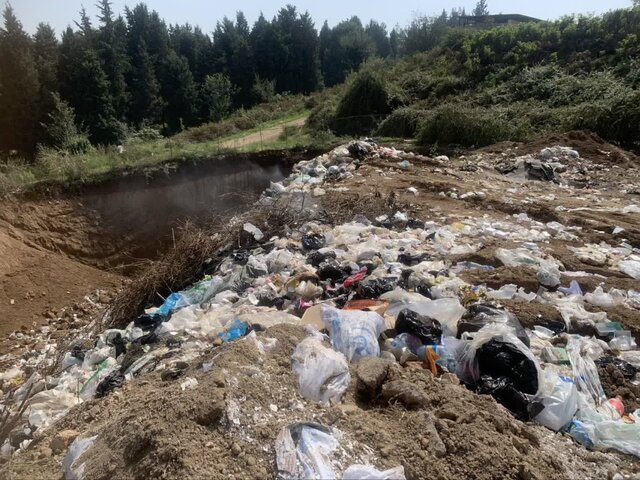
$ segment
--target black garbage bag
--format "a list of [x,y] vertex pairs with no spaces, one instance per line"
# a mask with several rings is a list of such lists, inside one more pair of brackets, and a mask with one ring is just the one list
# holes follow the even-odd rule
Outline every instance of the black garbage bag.
[[605,367],[609,365],[614,365],[626,379],[633,379],[637,375],[638,369],[629,363],[619,358],[611,356],[605,356],[596,360],[595,363],[598,367]]
[[358,299],[378,299],[382,294],[393,291],[397,284],[397,279],[383,278],[385,279],[374,279],[364,283],[360,283],[357,288]]
[[427,316],[420,315],[412,310],[404,309],[398,315],[395,326],[395,329],[398,334],[405,333],[409,333],[417,337],[422,341],[423,345],[435,345],[440,344],[442,333],[442,329],[441,325],[438,321]]
[[528,347],[530,346],[529,337],[516,316],[512,313],[487,304],[476,303],[470,306],[468,310],[458,323],[457,338],[461,338],[461,335],[465,332],[476,332],[486,325],[492,323],[506,324],[512,328],[516,336]]
[[418,219],[410,218],[407,223],[407,227],[411,229],[424,229],[426,225],[427,224],[423,221]]
[[75,345],[72,349],[70,353],[71,356],[81,361],[84,361],[86,350],[82,349],[82,347],[78,345]]
[[113,347],[115,347],[115,358],[117,358],[122,354],[126,353],[126,346],[124,340],[121,335],[120,333],[116,333],[110,342]]
[[341,269],[340,265],[334,260],[329,260],[324,262],[318,267],[316,272],[321,281],[331,280],[334,282],[338,282],[346,278],[348,275],[345,271]]
[[489,393],[499,402],[511,411],[518,419],[525,420],[529,419],[529,408],[530,398],[526,395],[533,396],[538,392],[538,372],[535,363],[513,344],[502,340],[501,337],[495,337],[480,347],[476,353],[476,357],[481,378],[476,387],[477,393]]
[[326,241],[324,236],[319,234],[306,234],[303,236],[302,243],[303,249],[308,251],[317,250],[324,247]]
[[414,266],[420,263],[429,259],[431,257],[426,253],[412,255],[407,252],[403,252],[398,255],[397,261],[407,266]]
[[494,378],[490,376],[482,376],[476,388],[476,393],[481,394],[486,394],[490,395],[499,403],[507,408],[518,420],[525,421],[529,420],[529,401],[526,395],[514,388],[509,379],[504,377]]
[[241,249],[243,250],[237,250],[233,252],[231,256],[234,262],[235,263],[241,265],[246,265],[249,258],[250,254],[247,250]]
[[432,299],[431,288],[430,286],[422,284],[419,284],[415,289],[417,293],[421,294],[427,298]]
[[125,381],[125,377],[120,370],[114,370],[97,385],[96,392],[96,398],[100,398],[104,397],[113,391],[114,389],[122,387]]
[[317,268],[323,263],[331,259],[336,259],[336,253],[331,251],[325,253],[321,253],[317,251],[314,251],[307,256],[307,263],[308,263]]
[[152,330],[156,328],[165,320],[162,316],[158,315],[150,314],[143,314],[134,320],[134,326],[140,328],[144,331]]
[[140,337],[136,339],[132,342],[132,344],[141,345],[147,345],[155,343],[158,339],[158,335],[153,331]]

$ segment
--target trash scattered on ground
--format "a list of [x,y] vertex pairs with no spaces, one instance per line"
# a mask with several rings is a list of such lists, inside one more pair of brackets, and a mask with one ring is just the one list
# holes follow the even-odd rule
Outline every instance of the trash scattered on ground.
[[[381,216],[361,216],[333,223],[310,220],[286,227],[281,235],[269,238],[254,223],[241,222],[241,228],[252,240],[251,248],[229,252],[214,268],[188,288],[172,294],[123,327],[106,330],[70,343],[50,345],[51,353],[17,363],[1,375],[3,392],[12,391],[2,405],[4,415],[16,422],[1,448],[4,460],[20,455],[70,410],[122,400],[137,384],[157,381],[181,396],[203,396],[213,371],[222,377],[215,385],[232,393],[239,384],[238,363],[217,364],[227,351],[243,350],[253,360],[241,370],[265,391],[286,388],[268,381],[263,367],[271,356],[278,356],[278,368],[296,387],[284,392],[288,405],[269,403],[246,412],[246,396],[229,393],[223,400],[225,415],[198,416],[197,425],[208,428],[218,420],[239,438],[250,439],[258,433],[243,429],[243,414],[275,439],[267,450],[276,460],[278,478],[404,479],[411,465],[394,461],[393,451],[383,455],[359,437],[357,448],[349,444],[357,435],[320,422],[321,412],[333,412],[335,423],[358,407],[347,401],[353,380],[361,400],[386,409],[426,410],[433,394],[410,375],[421,375],[425,382],[440,382],[468,397],[498,402],[503,415],[523,430],[537,424],[594,450],[612,450],[640,457],[640,408],[630,386],[640,385],[637,333],[625,327],[621,310],[632,316],[640,316],[640,288],[631,281],[640,278],[640,249],[621,237],[618,244],[578,242],[583,227],[564,226],[555,219],[541,222],[522,212],[499,218],[440,213],[425,220],[400,207]],[[366,162],[384,162],[390,174],[418,168],[423,158],[367,141],[353,142],[315,159],[298,163],[288,179],[272,184],[257,203],[268,207],[285,198],[312,214],[322,212],[319,196],[327,199],[356,178]],[[527,181],[561,183],[581,157],[577,150],[553,146],[494,166],[501,174]],[[447,410],[427,415],[422,447],[437,459],[456,452],[456,445],[439,438],[458,425],[465,414]],[[63,462],[66,478],[80,478],[103,433],[84,432],[73,441]],[[455,195],[456,202],[493,202],[489,188]],[[269,337],[271,330],[286,327],[306,332],[299,338]],[[53,352],[63,360],[56,375],[41,375],[38,367],[50,366]],[[410,202],[422,198],[423,185],[402,190]],[[626,281],[609,288],[604,280],[607,271]],[[430,161],[447,169],[454,161],[442,156]],[[517,440],[511,448],[528,452],[532,447]],[[561,254],[553,247],[560,242],[570,242]],[[522,469],[520,478],[538,478]],[[230,450],[239,456],[241,448],[234,443]],[[627,389],[608,397],[612,388]],[[509,429],[496,425],[499,436]],[[544,308],[545,314],[527,314]],[[603,383],[599,371],[607,372]]]

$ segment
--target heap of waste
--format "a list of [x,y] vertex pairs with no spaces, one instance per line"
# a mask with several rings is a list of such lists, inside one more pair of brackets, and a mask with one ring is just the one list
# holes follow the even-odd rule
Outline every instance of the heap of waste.
[[[30,359],[2,376],[6,386],[22,372],[34,371],[13,393],[14,410],[25,400],[29,406],[18,435],[11,436],[0,449],[5,457],[27,447],[38,430],[47,428],[80,401],[106,396],[130,380],[153,370],[161,370],[163,378],[179,378],[182,365],[222,345],[282,323],[306,326],[308,337],[298,344],[290,360],[303,398],[326,405],[339,403],[352,382],[348,365],[375,356],[403,365],[419,363],[436,376],[454,372],[468,389],[491,396],[520,420],[535,422],[568,435],[589,449],[612,449],[640,457],[640,410],[627,411],[620,398],[607,398],[598,376],[598,365],[608,364],[639,384],[640,352],[631,333],[604,312],[592,313],[585,305],[622,306],[637,311],[640,307],[640,290],[613,289],[584,292],[573,277],[588,277],[594,274],[570,271],[544,247],[554,239],[578,238],[579,227],[568,228],[556,222],[541,223],[521,213],[501,222],[485,216],[424,222],[401,213],[369,219],[361,216],[339,226],[310,221],[277,237],[266,238],[259,225],[245,224],[243,229],[255,238],[254,249],[233,251],[214,271],[183,291],[171,294],[160,306],[150,308],[124,328],[103,331],[88,349],[79,345],[65,352],[59,375],[43,377]],[[263,206],[285,198],[320,197],[340,187],[340,179],[352,177],[361,163],[377,157],[396,163],[400,169],[410,168],[414,156],[365,141],[343,146],[311,161],[300,162],[286,181],[272,184],[259,201]],[[353,465],[338,472],[330,457],[340,442],[331,428],[311,422],[291,425],[280,433],[274,449],[281,478],[404,478],[402,467],[382,473],[371,466]],[[534,292],[509,284],[496,289],[462,280],[463,272],[491,272],[495,267],[454,258],[475,253],[490,239],[509,240],[515,247],[495,250],[496,263],[509,267],[527,266],[537,271],[538,287]],[[586,245],[575,249],[575,254],[636,279],[640,278],[640,251],[627,243]],[[563,321],[542,321],[528,329],[503,303],[548,305],[559,312]],[[74,476],[74,459],[91,444],[81,436],[69,451],[69,472]],[[528,163],[528,175],[551,175],[548,169]],[[274,347],[272,341],[253,339],[266,353]],[[196,388],[197,381],[184,378],[183,388]],[[578,153],[564,149],[559,153],[574,158]],[[317,208],[312,199],[303,208]]]

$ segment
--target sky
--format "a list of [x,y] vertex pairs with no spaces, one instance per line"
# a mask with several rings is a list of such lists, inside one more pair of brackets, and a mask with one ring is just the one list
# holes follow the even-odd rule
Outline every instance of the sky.
[[[453,7],[464,7],[469,11],[475,6],[475,0],[314,0],[236,0],[232,2],[220,0],[146,0],[148,7],[157,11],[169,24],[184,23],[200,26],[204,32],[212,32],[217,22],[225,16],[234,17],[237,10],[242,10],[251,25],[262,11],[268,19],[275,15],[279,9],[287,3],[293,4],[301,11],[309,11],[319,28],[326,19],[331,26],[356,14],[365,24],[371,19],[383,22],[391,28],[397,25],[405,26],[418,14],[439,14],[443,8],[449,10]],[[544,19],[554,19],[570,13],[602,13],[612,9],[630,7],[632,0],[541,0],[517,3],[507,0],[488,0],[490,13],[517,13]],[[10,0],[18,17],[27,31],[34,34],[38,23],[44,21],[50,23],[59,33],[79,17],[78,13],[83,3],[91,16],[95,17],[97,10],[94,5],[97,0]],[[112,0],[114,12],[123,13],[125,5],[134,6],[140,0]],[[3,9],[8,0],[0,0]]]

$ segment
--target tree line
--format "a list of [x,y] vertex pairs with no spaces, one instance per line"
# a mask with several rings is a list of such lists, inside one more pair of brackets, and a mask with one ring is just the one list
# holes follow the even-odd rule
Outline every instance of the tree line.
[[[48,23],[41,23],[33,36],[26,33],[10,5],[4,11],[4,25],[0,33],[0,152],[16,151],[27,157],[33,157],[39,144],[72,151],[81,150],[89,144],[118,144],[130,131],[157,125],[167,136],[188,127],[222,119],[232,111],[266,101],[279,94],[308,94],[324,87],[340,84],[369,57],[394,57],[432,48],[441,38],[446,27],[457,24],[457,18],[466,13],[460,8],[436,17],[418,18],[405,29],[388,30],[385,24],[373,20],[365,25],[356,15],[330,28],[326,21],[318,31],[311,16],[288,4],[270,20],[263,15],[250,27],[243,13],[239,11],[234,19],[224,18],[210,35],[193,25],[169,25],[143,2],[117,16],[110,0],[99,0],[96,23],[83,8],[74,26],[63,31],[60,38]],[[487,7],[483,0],[476,9]]]

